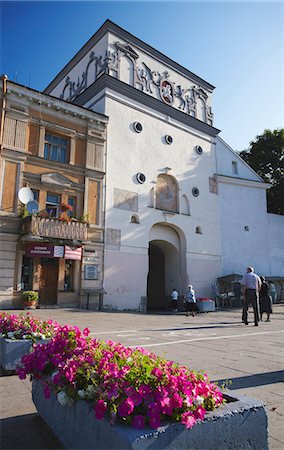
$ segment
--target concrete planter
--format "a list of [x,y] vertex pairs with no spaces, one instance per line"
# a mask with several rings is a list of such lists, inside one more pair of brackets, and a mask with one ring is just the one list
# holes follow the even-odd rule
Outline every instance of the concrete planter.
[[215,305],[214,301],[198,301],[197,299],[197,307],[199,312],[210,312],[215,311]]
[[[16,366],[20,361],[23,355],[28,354],[32,345],[32,340],[19,340],[4,338],[0,337],[0,364],[3,370],[7,371],[11,371],[15,370]],[[48,340],[39,340],[38,343],[46,343]]]
[[110,450],[119,449],[124,450],[129,449],[142,450],[146,449],[195,450],[210,450],[247,449],[268,450],[267,421],[266,412],[262,403],[256,400],[237,395],[234,391],[229,392],[233,397],[230,402],[214,411],[207,414],[204,420],[188,430],[181,423],[167,423],[156,430],[151,429],[137,430],[128,426],[119,425],[111,426],[107,420],[96,420],[94,414],[91,403],[84,401],[79,401],[73,406],[61,406],[53,393],[50,399],[44,399],[42,383],[33,381],[32,395],[34,403],[39,413],[44,420],[55,433],[67,449]]

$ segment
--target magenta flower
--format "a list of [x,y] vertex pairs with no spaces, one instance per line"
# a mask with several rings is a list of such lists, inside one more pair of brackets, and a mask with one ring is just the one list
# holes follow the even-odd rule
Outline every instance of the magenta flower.
[[101,399],[102,400],[98,400],[98,401],[94,407],[95,415],[96,418],[100,420],[102,420],[104,417],[105,413],[107,409],[107,405],[105,401]]
[[196,422],[196,420],[192,414],[191,412],[186,412],[181,415],[181,422],[185,425],[187,429],[192,428]]
[[123,403],[122,401],[118,407],[118,413],[121,417],[125,417],[129,415],[133,412],[134,408],[134,403],[132,399],[131,398],[128,398],[123,401]]
[[83,333],[83,335],[87,337],[90,333],[90,332],[89,328],[85,327],[87,328],[84,328]]

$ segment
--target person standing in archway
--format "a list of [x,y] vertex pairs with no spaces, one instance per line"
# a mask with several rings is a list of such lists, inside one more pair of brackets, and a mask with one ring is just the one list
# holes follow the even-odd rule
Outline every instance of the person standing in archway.
[[188,284],[188,289],[184,296],[185,305],[186,309],[186,314],[188,317],[190,312],[192,316],[195,316],[195,314],[197,311],[197,306],[196,301],[195,292],[192,285]]
[[172,310],[173,312],[177,312],[178,310],[178,302],[179,294],[178,292],[174,287],[171,293],[171,304]]

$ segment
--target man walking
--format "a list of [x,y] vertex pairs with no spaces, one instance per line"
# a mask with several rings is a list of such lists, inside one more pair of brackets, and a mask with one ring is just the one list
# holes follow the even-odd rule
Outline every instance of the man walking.
[[257,300],[258,298],[258,293],[261,288],[261,281],[258,275],[255,274],[253,267],[249,266],[247,269],[247,272],[243,277],[241,281],[242,291],[244,298],[243,312],[242,319],[246,326],[248,323],[248,308],[250,304],[252,304],[254,313],[254,322],[255,326],[258,326],[259,317]]

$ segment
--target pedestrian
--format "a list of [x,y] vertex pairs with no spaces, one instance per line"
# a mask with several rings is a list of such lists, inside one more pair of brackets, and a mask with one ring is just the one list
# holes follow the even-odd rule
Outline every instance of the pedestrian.
[[269,285],[269,295],[270,295],[272,299],[272,303],[276,303],[277,301],[277,293],[276,288],[273,282],[272,281],[268,281]]
[[192,285],[189,284],[188,286],[188,290],[186,292],[184,296],[185,305],[186,309],[186,314],[188,317],[190,312],[192,316],[195,316],[195,314],[197,311],[197,306],[196,301],[195,292]]
[[262,321],[263,312],[267,314],[267,317],[266,322],[270,322],[270,315],[272,312],[272,299],[270,295],[269,294],[269,287],[267,282],[266,281],[264,276],[263,275],[260,279],[262,283],[262,285],[259,293],[260,313],[260,320]]
[[254,273],[253,267],[249,266],[247,269],[246,273],[243,277],[241,281],[242,291],[244,298],[243,303],[244,301],[243,308],[242,321],[248,326],[248,308],[250,304],[252,304],[254,313],[254,326],[258,326],[259,319],[258,308],[258,294],[261,288],[261,281],[258,275]]
[[175,312],[179,311],[178,310],[178,302],[179,294],[177,290],[175,289],[177,288],[173,288],[172,292],[171,293],[171,302],[172,310]]

